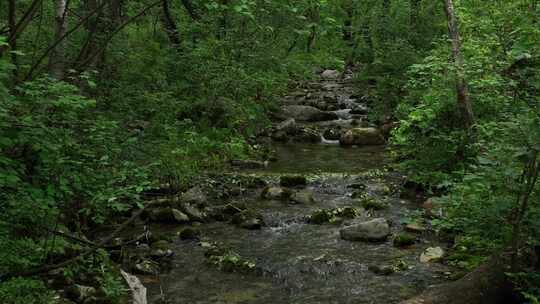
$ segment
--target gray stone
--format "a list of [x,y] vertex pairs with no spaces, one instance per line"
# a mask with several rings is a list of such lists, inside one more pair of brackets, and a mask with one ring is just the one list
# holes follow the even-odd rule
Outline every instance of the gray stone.
[[443,249],[440,247],[429,247],[421,254],[420,258],[420,262],[424,263],[437,262],[441,260],[445,253]]
[[292,194],[292,192],[288,189],[280,187],[266,187],[262,192],[261,196],[266,199],[279,200],[285,200],[290,198]]
[[321,77],[324,79],[335,79],[339,78],[340,74],[340,72],[336,70],[326,70],[321,73]]
[[386,219],[382,218],[378,218],[355,225],[344,228],[340,231],[340,235],[342,239],[350,241],[385,241],[390,234],[390,228],[388,223]]

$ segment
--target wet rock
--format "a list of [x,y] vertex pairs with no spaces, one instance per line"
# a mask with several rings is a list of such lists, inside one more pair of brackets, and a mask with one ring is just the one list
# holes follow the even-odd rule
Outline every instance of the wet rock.
[[156,250],[156,249],[167,250],[171,248],[171,243],[168,243],[170,242],[163,240],[159,240],[161,241],[157,241],[151,244],[151,249]]
[[180,197],[180,201],[186,203],[193,204],[199,206],[204,206],[206,205],[208,200],[207,196],[202,190],[200,187],[194,187],[183,193]]
[[395,247],[405,247],[413,245],[416,243],[416,237],[406,234],[399,234],[394,237],[393,243]]
[[180,207],[183,213],[185,213],[191,221],[202,222],[204,222],[206,218],[206,214],[194,206],[190,204],[182,204]]
[[414,223],[410,223],[405,226],[405,230],[412,233],[422,233],[426,231],[426,229],[423,225],[419,223],[413,222]]
[[179,232],[179,236],[181,240],[195,240],[199,239],[201,233],[200,230],[192,227],[187,227],[183,229],[183,230]]
[[349,113],[355,115],[365,115],[369,112],[368,111],[367,107],[364,106],[359,104],[356,104],[351,110]]
[[381,145],[385,144],[385,141],[378,129],[372,128],[355,128],[345,132],[340,139],[340,144],[345,146],[356,145],[362,146],[365,145]]
[[264,227],[264,222],[262,216],[253,212],[248,210],[240,213],[235,214],[232,219],[232,223],[241,228],[252,230],[254,230],[261,229],[263,225]]
[[386,276],[395,273],[395,270],[393,266],[389,265],[370,265],[367,269],[378,275]]
[[159,264],[156,262],[149,260],[144,260],[134,265],[133,270],[133,272],[138,274],[145,275],[155,275],[159,274]]
[[340,231],[340,235],[342,239],[350,241],[385,241],[390,234],[390,227],[386,219],[382,218],[378,218],[355,225],[344,228]]
[[328,128],[330,129],[326,129],[323,133],[323,137],[328,140],[339,140],[341,136],[341,130],[338,128]]
[[149,214],[150,220],[154,222],[169,223],[186,223],[190,220],[188,216],[184,213],[179,210],[172,208],[157,208],[151,210]]
[[365,198],[360,200],[360,203],[363,208],[367,210],[383,210],[389,207],[388,206],[386,203],[385,203],[374,198]]
[[319,225],[327,223],[338,223],[342,222],[344,218],[351,219],[356,217],[361,213],[358,209],[351,207],[342,207],[344,208],[325,209],[321,209],[317,210],[311,214],[308,218],[308,223],[313,224],[317,224]]
[[280,177],[280,185],[284,187],[289,187],[306,186],[307,184],[307,178],[301,175],[285,175]]
[[296,132],[297,128],[296,120],[294,118],[290,118],[276,125],[275,130],[277,132],[283,132],[286,134],[293,134]]
[[310,122],[325,121],[334,120],[338,118],[338,117],[335,113],[322,111],[314,107],[309,106],[295,105],[287,106],[282,107],[282,113],[284,117],[292,118],[297,121]]
[[165,250],[161,249],[155,249],[150,252],[150,256],[152,259],[159,260],[163,258],[170,257],[174,256],[174,252],[170,249]]
[[298,130],[297,134],[294,135],[293,140],[300,143],[318,143],[321,141],[321,137],[319,133],[316,131],[312,129],[306,128],[302,128]]
[[97,294],[97,290],[94,287],[81,285],[77,284],[74,284],[65,289],[65,297],[77,303],[82,303],[86,301],[88,299],[95,296]]
[[340,77],[340,72],[336,70],[325,70],[321,73],[321,77],[324,79],[333,80],[331,79],[336,79]]
[[429,247],[421,254],[420,258],[420,262],[425,263],[436,262],[440,261],[443,257],[445,253],[443,249],[440,247]]
[[237,168],[244,169],[262,169],[267,167],[269,162],[265,161],[247,160],[232,160],[231,163],[232,166]]
[[266,187],[262,192],[261,194],[262,198],[274,200],[286,200],[290,198],[292,194],[292,191],[288,189],[280,187],[276,187],[270,186],[271,187]]
[[311,204],[315,202],[315,200],[313,196],[313,193],[309,191],[301,191],[294,193],[291,197],[291,202],[293,202],[299,204]]

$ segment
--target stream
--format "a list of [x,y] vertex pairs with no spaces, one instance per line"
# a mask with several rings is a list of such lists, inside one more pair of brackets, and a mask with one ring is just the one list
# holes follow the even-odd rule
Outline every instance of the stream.
[[[261,199],[261,189],[252,190],[234,198],[234,202],[244,203],[263,217],[265,224],[259,231],[240,228],[228,222],[215,221],[196,226],[201,230],[201,240],[221,242],[245,259],[254,263],[260,271],[256,273],[226,272],[209,263],[200,241],[175,239],[173,243],[174,256],[170,270],[157,276],[140,276],[148,290],[150,303],[163,303],[158,299],[166,298],[168,303],[211,304],[264,304],[287,303],[304,304],[327,303],[398,303],[419,293],[429,286],[447,281],[453,269],[439,263],[421,263],[419,257],[427,247],[443,246],[428,232],[414,234],[417,243],[407,247],[395,247],[391,237],[382,242],[351,242],[340,238],[339,229],[374,218],[385,218],[390,224],[392,235],[403,233],[405,222],[419,209],[419,204],[399,197],[402,178],[398,173],[386,169],[389,159],[389,153],[384,146],[342,147],[334,141],[324,141],[319,143],[273,143],[276,161],[269,163],[267,168],[236,170],[228,174],[243,176],[255,176],[264,180],[270,185],[278,185],[280,176],[288,174],[300,174],[306,177],[308,182],[303,191],[312,192],[315,202],[311,204],[292,204],[284,201]],[[386,203],[388,207],[382,210],[363,210],[358,217],[320,225],[310,224],[305,219],[316,210],[351,206],[361,208],[352,197],[359,183],[369,196]],[[372,269],[386,266],[395,269],[392,274],[378,274]],[[182,227],[159,226],[154,229],[170,232]],[[332,90],[340,86],[328,86]]]

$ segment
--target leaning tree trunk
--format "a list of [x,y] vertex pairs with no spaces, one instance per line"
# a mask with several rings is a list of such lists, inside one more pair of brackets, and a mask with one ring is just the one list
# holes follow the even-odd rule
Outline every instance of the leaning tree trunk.
[[165,30],[170,41],[174,47],[178,47],[181,41],[179,32],[175,21],[171,13],[168,0],[162,0],[162,13],[161,19],[163,24],[164,30]]
[[509,258],[505,258],[495,257],[485,264],[481,266],[461,279],[447,284],[438,285],[427,290],[419,296],[400,303],[401,304],[501,304],[510,303],[509,299],[512,295],[511,285],[505,273],[511,270]]
[[474,124],[474,116],[469,96],[468,85],[465,79],[464,70],[464,60],[461,51],[461,38],[460,38],[458,21],[455,13],[453,0],[444,0],[445,4],[445,8],[448,24],[448,31],[452,46],[452,53],[456,70],[456,82],[457,104],[460,110],[465,129],[470,129]]
[[67,28],[66,15],[67,17],[67,0],[56,0],[55,7],[55,17],[56,25],[55,36],[55,40],[61,40],[61,42],[56,45],[52,51],[49,58],[49,70],[52,76],[58,79],[62,79],[64,76],[65,65],[64,67],[66,51],[65,53],[66,43],[65,39],[61,39],[65,36]]

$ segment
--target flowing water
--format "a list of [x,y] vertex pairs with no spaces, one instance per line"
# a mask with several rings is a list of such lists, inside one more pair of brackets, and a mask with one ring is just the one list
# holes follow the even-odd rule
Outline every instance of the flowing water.
[[[384,217],[392,223],[392,233],[400,233],[403,229],[402,223],[417,206],[411,202],[399,198],[398,188],[399,177],[394,173],[381,171],[388,159],[386,150],[380,147],[344,149],[336,145],[313,144],[276,145],[277,160],[264,170],[239,172],[260,176],[272,183],[277,183],[277,175],[287,173],[300,173],[308,177],[307,189],[313,192],[317,202],[312,205],[291,205],[285,202],[262,200],[257,192],[239,199],[263,215],[266,226],[259,230],[246,230],[225,222],[204,223],[200,228],[205,239],[222,242],[246,259],[254,262],[262,272],[257,274],[227,273],[208,263],[199,242],[175,240],[175,255],[171,271],[154,278],[147,277],[142,280],[149,289],[150,303],[158,303],[157,298],[162,293],[170,303],[208,304],[343,303],[396,303],[418,293],[429,285],[444,281],[449,269],[437,263],[424,264],[419,262],[419,256],[424,249],[438,244],[428,235],[418,235],[419,243],[404,250],[394,247],[391,240],[381,243],[350,242],[339,239],[339,231],[341,227],[374,217]],[[364,183],[370,195],[387,201],[391,207],[381,211],[365,212],[359,218],[336,224],[314,225],[306,223],[305,217],[317,209],[355,205],[350,195],[354,190],[346,186],[360,182]],[[377,275],[367,268],[374,265],[401,265],[402,270],[390,275]]]

